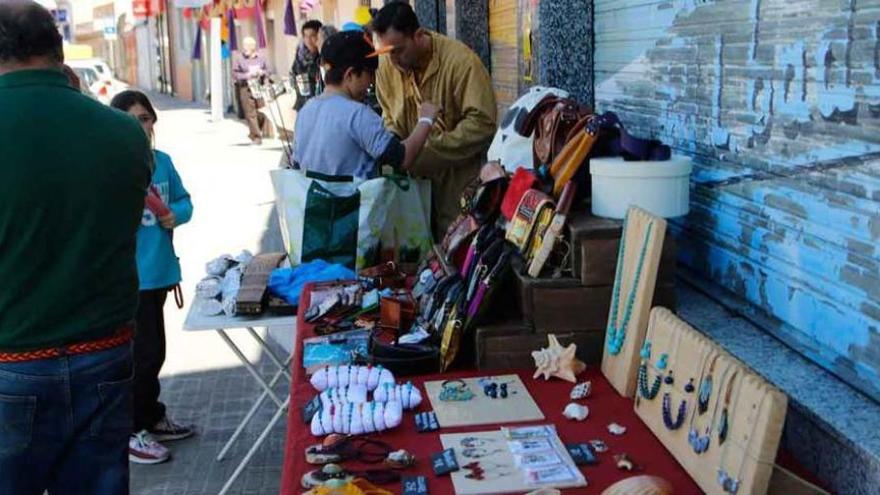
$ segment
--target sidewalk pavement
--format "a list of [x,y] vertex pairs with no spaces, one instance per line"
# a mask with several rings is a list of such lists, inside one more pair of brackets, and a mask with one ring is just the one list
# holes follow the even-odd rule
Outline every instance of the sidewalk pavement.
[[[262,146],[250,146],[245,125],[235,120],[212,123],[207,108],[151,93],[151,98],[159,113],[156,147],[170,154],[192,198],[194,206],[193,220],[175,231],[175,246],[182,263],[184,293],[188,303],[192,298],[194,285],[203,277],[205,263],[218,255],[249,249],[254,253],[282,249],[274,208],[269,171],[277,167],[282,151],[280,141],[266,140]],[[182,328],[188,306],[178,311],[171,297],[165,309],[168,349],[167,359],[161,375],[162,399],[174,420],[197,425],[199,434],[194,438],[168,444],[173,456],[169,463],[153,466],[131,465],[131,488],[134,495],[189,495],[216,494],[275,412],[266,402],[222,463],[215,457],[262,390],[214,331],[185,333]],[[276,494],[280,484],[286,421],[280,421],[229,494],[253,495]],[[231,331],[230,335],[240,346],[245,355],[266,374],[274,371],[272,364],[245,332]],[[275,389],[281,398],[288,393],[288,384],[282,380]]]

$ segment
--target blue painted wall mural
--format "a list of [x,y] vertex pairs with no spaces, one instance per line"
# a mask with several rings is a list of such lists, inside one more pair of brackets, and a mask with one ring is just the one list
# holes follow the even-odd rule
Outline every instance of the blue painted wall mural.
[[880,399],[880,106],[880,0],[595,0],[595,92],[597,109],[617,111],[633,133],[660,138],[695,158],[691,215],[671,225],[682,244],[681,260],[686,266],[743,297],[783,323],[773,332],[809,357],[873,397]]

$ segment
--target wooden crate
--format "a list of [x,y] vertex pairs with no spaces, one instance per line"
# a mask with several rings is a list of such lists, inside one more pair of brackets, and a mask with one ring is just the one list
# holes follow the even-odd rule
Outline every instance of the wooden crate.
[[[514,321],[476,328],[476,363],[479,370],[515,368],[533,368],[535,363],[530,353],[548,345],[547,335],[533,333],[531,329],[520,322]],[[565,332],[555,334],[563,346],[574,342],[578,347],[577,352],[578,358],[589,364],[597,364],[601,361],[604,333]]]
[[[580,212],[573,215],[567,226],[568,238],[572,244],[572,273],[581,280],[583,286],[598,286],[613,285],[623,222],[591,216],[588,212]],[[660,284],[674,281],[676,273],[677,247],[675,240],[672,236],[666,236],[657,279]]]
[[[613,285],[586,287],[576,278],[533,278],[521,273],[522,261],[516,258],[512,263],[515,275],[513,280],[516,291],[515,299],[525,325],[533,327],[536,333],[577,332],[604,332],[607,322],[612,294]],[[674,280],[656,284],[652,305],[658,305],[674,310],[677,302]]]

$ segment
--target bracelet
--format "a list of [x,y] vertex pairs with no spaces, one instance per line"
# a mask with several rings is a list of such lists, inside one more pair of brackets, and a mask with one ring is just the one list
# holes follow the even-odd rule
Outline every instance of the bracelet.
[[425,117],[421,117],[420,119],[419,117],[417,124],[426,123],[429,127],[433,127],[434,121],[435,120]]

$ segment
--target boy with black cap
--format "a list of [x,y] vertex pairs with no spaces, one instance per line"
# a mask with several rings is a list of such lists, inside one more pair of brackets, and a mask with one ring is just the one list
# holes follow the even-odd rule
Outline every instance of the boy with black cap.
[[426,142],[438,111],[437,107],[430,103],[422,103],[418,124],[407,139],[403,141],[385,129],[382,118],[363,102],[378,67],[378,54],[362,32],[342,32],[329,37],[321,49],[321,59],[325,72],[326,89],[322,95],[309,101],[297,116],[293,158],[296,166],[306,171],[328,176],[375,177],[378,173],[378,165],[388,165],[405,170],[409,168]]

